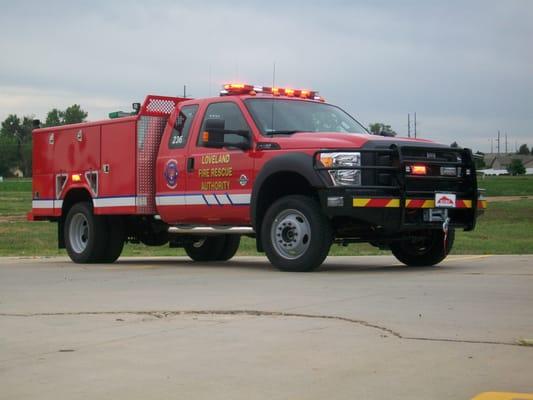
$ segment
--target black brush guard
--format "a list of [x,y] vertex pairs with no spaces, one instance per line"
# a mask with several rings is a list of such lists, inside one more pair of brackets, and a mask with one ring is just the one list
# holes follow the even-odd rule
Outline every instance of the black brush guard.
[[[314,158],[314,167],[329,188],[320,192],[320,200],[330,216],[348,216],[365,220],[371,223],[371,215],[384,210],[395,216],[393,223],[395,230],[404,231],[423,228],[436,228],[438,224],[432,224],[409,221],[408,215],[413,209],[406,208],[406,200],[410,198],[434,200],[436,192],[454,192],[459,200],[471,200],[471,208],[461,209],[461,218],[457,220],[452,219],[450,225],[469,231],[474,229],[477,215],[483,211],[478,209],[478,190],[474,158],[470,149],[456,148],[436,145],[414,144],[395,144],[387,146],[366,147],[357,149],[331,149],[316,151]],[[357,210],[350,204],[337,209],[327,207],[327,196],[342,196],[346,199],[358,197],[399,198],[399,207],[392,210],[383,208],[372,209],[364,208]],[[361,166],[353,167],[324,167],[319,161],[319,153],[356,152],[361,153]],[[333,186],[327,171],[361,169],[362,185],[344,186]],[[406,172],[406,167],[413,164],[422,164],[427,166],[430,171],[440,171],[440,167],[453,167],[460,168],[459,176],[428,175],[424,176],[411,175]],[[454,161],[442,159],[441,154],[454,155],[458,158]],[[390,181],[385,184],[380,183],[381,176],[388,176]],[[378,165],[388,158],[387,165]],[[434,160],[427,155],[435,155]]]

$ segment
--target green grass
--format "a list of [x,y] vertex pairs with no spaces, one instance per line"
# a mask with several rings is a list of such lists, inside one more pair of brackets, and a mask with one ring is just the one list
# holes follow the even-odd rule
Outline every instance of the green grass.
[[[478,221],[478,225],[474,232],[458,232],[452,254],[533,254],[533,200],[520,200],[508,202],[491,202],[487,211]],[[41,256],[66,255],[65,250],[57,250],[57,224],[48,222],[27,222],[24,217],[31,207],[31,181],[11,181],[0,183],[0,256]],[[142,245],[126,244],[123,256],[152,256],[165,255],[169,256],[184,255],[183,249],[171,249],[166,246],[158,247],[150,247]],[[331,250],[330,255],[362,255],[389,254],[389,252],[379,250],[367,244],[353,244],[346,247],[334,245]],[[525,178],[525,184],[514,177],[492,177],[485,180],[492,183],[492,191],[488,196],[502,190],[510,181],[523,186],[532,185],[533,179]],[[239,255],[256,255],[254,239],[242,238]],[[5,190],[6,187],[13,190]],[[522,194],[533,194],[530,192]]]
[[28,178],[22,179],[7,179],[0,183],[0,192],[26,192],[31,193],[32,187],[32,180]]
[[478,187],[486,189],[485,196],[516,196],[533,195],[533,175],[526,176],[496,176],[478,177]]

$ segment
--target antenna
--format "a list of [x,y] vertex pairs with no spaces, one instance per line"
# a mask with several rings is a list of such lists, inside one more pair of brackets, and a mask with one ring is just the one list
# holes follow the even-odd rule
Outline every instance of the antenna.
[[213,96],[212,95],[212,66],[213,65],[209,64],[209,97]]
[[[273,131],[275,130],[274,125],[274,101],[272,101],[271,110],[271,130]],[[272,84],[272,88],[276,87],[275,86],[276,72],[276,63],[274,60],[273,65]]]
[[186,85],[184,85],[183,88],[183,97],[186,98],[187,97],[186,94]]

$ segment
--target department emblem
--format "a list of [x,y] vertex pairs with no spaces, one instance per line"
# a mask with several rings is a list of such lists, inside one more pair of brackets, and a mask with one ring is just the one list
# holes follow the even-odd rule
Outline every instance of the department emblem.
[[167,186],[171,189],[172,189],[176,188],[177,184],[178,172],[177,161],[173,159],[172,159],[167,162],[167,163],[164,170],[164,174],[167,184]]

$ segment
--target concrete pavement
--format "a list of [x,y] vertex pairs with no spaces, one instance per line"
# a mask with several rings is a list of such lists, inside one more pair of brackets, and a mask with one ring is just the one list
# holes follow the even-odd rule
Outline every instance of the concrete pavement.
[[406,268],[390,257],[330,257],[320,272],[304,274],[282,273],[273,269],[262,257],[240,257],[223,264],[196,265],[184,258],[121,259],[113,265],[75,265],[65,259],[0,259],[0,399],[31,398],[83,398],[144,399],[148,398],[315,399],[391,398],[400,399],[468,399],[483,391],[533,392],[533,348],[515,345],[521,339],[533,339],[533,256],[451,256],[438,268]]

